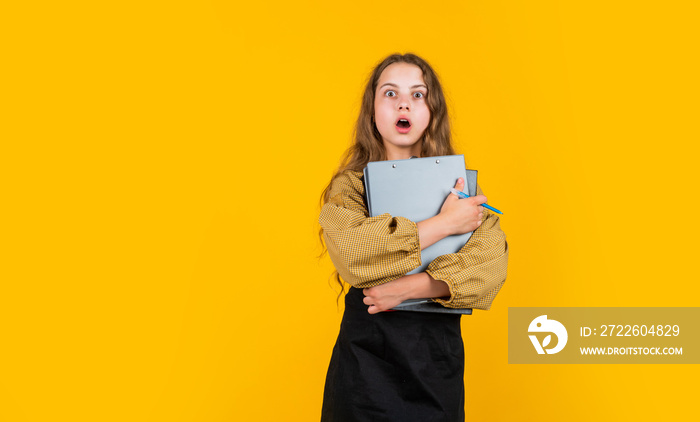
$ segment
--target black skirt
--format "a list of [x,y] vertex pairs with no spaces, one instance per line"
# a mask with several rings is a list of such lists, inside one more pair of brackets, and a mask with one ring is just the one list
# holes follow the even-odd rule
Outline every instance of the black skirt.
[[464,421],[464,351],[460,325],[461,315],[398,311],[370,315],[367,311],[368,306],[362,302],[364,296],[361,289],[351,288],[345,299],[346,306],[337,341],[334,347],[326,379],[321,421],[356,422]]

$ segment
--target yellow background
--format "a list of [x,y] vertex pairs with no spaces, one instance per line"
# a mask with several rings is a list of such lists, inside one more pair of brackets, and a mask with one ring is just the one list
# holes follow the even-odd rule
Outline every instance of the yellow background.
[[348,144],[364,81],[376,61],[393,52],[414,52],[426,58],[439,73],[447,91],[457,148],[480,173],[480,183],[492,204],[506,212],[501,221],[511,247],[508,279],[490,311],[462,318],[466,350],[467,420],[649,420],[696,415],[696,365],[507,365],[507,310],[509,306],[698,306],[697,249],[698,121],[698,11],[693,2],[577,1],[228,2],[212,1],[7,2],[0,13],[1,101],[2,250],[0,268],[0,421],[311,421],[319,419],[324,377],[341,318],[329,280],[330,260],[316,260],[318,198]]

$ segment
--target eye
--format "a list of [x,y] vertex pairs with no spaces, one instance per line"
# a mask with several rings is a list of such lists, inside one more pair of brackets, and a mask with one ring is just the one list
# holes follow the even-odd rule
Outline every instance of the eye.
[[424,98],[425,95],[421,92],[415,92],[413,96],[415,97],[413,98]]
[[394,97],[396,96],[396,92],[392,90],[389,90],[385,92],[385,96],[390,97]]

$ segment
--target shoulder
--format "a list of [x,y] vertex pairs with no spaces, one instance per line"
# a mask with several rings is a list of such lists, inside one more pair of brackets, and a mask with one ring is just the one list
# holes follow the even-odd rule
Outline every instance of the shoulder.
[[335,177],[331,184],[330,191],[330,196],[331,198],[339,194],[351,195],[354,194],[364,195],[364,187],[363,172],[358,171],[346,170]]
[[331,182],[328,200],[328,204],[347,209],[350,209],[361,213],[367,216],[367,211],[365,202],[364,193],[365,192],[362,172],[348,170],[337,175]]

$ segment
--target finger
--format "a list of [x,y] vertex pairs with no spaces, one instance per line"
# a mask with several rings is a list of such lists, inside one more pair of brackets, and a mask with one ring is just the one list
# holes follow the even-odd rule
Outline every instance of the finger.
[[487,197],[483,195],[478,195],[471,198],[474,204],[479,205],[480,205],[487,202]]
[[[457,181],[455,185],[455,189],[461,192],[462,191],[464,190],[464,179],[460,177],[460,178],[457,179]],[[455,194],[455,197],[459,198],[459,196]]]
[[371,314],[375,314],[379,312],[379,309],[375,306],[373,305],[368,308],[368,313]]
[[372,298],[368,297],[364,297],[366,298],[363,298],[363,303],[366,305],[372,305],[373,303],[373,302]]
[[[456,183],[455,185],[455,189],[461,192],[464,190],[464,182],[463,178],[458,178]],[[460,196],[452,192],[450,192],[447,199],[452,201],[456,200],[461,199]]]

